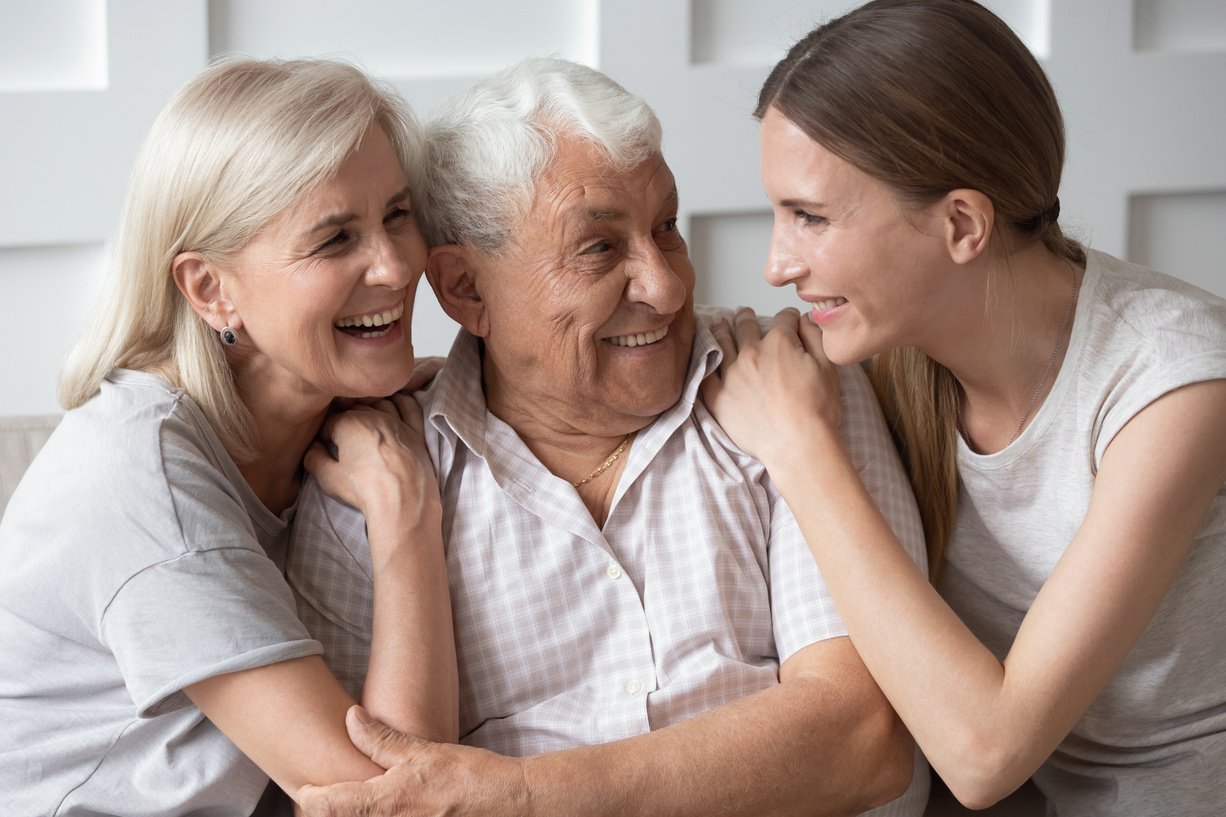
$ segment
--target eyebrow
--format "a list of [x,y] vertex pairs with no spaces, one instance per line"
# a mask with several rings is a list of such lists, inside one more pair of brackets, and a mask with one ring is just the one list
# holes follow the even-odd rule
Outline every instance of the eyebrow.
[[[617,208],[590,208],[584,211],[585,218],[589,221],[597,222],[606,221],[616,221],[625,218],[629,212],[625,210]],[[661,204],[666,205],[679,202],[679,198],[677,188],[673,187],[665,197]]]
[[786,208],[802,208],[823,209],[826,207],[825,203],[814,200],[789,198],[780,201],[779,206]]
[[[356,214],[351,212],[342,212],[327,215],[306,230],[304,235],[311,235],[325,229],[340,226],[356,218]],[[409,196],[411,192],[410,186],[406,185],[391,196],[384,207],[389,207]]]

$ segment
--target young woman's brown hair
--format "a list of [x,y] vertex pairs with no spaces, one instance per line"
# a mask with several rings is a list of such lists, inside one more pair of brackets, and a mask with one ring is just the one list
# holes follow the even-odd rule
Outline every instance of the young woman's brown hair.
[[[1065,151],[1063,119],[1054,92],[1039,64],[1010,28],[988,10],[971,0],[877,0],[815,29],[794,45],[769,75],[761,91],[755,116],[760,119],[773,107],[829,151],[892,188],[902,201],[922,208],[957,188],[977,189],[991,199],[997,218],[996,253],[1002,259],[1017,245],[1041,240],[1052,252],[1080,265],[1085,252],[1060,229],[1058,196]],[[915,348],[901,347],[880,353],[874,361],[873,383],[904,454],[923,520],[933,578],[937,575],[952,528],[957,496],[956,465],[958,386],[948,370]]]

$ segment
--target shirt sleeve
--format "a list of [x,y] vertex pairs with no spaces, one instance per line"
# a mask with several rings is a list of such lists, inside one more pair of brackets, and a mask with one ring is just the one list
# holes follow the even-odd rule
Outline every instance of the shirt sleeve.
[[190,552],[150,566],[133,576],[121,587],[102,616],[101,637],[115,657],[140,716],[150,718],[191,704],[181,690],[194,683],[221,674],[263,666],[321,652],[319,642],[312,640],[295,613],[292,595],[274,564],[261,551],[240,547]]
[[[927,563],[922,526],[914,497],[871,387],[862,369],[856,365],[840,368],[845,417],[841,431],[846,448],[864,484],[888,523],[919,570],[926,574]],[[770,572],[772,618],[780,664],[804,647],[828,638],[845,636],[847,632],[790,508],[769,482],[773,505],[770,539]]]
[[923,527],[913,491],[867,376],[860,366],[842,366],[840,370],[844,415],[844,422],[841,431],[846,448],[861,479],[888,524],[921,573],[927,576],[928,565]]
[[312,636],[323,645],[324,659],[341,684],[356,700],[360,700],[369,661],[373,620],[373,592],[372,571],[364,517],[359,511],[326,495],[313,478],[308,478],[302,492],[292,531],[286,566],[286,574],[296,602],[299,617]]

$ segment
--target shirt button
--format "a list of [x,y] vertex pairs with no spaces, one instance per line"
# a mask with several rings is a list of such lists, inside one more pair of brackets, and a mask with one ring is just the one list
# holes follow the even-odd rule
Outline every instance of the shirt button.
[[626,686],[626,692],[631,695],[636,695],[642,691],[642,685],[638,680],[630,682]]
[[606,571],[609,578],[616,580],[622,577],[623,573],[622,569],[617,564],[609,564]]

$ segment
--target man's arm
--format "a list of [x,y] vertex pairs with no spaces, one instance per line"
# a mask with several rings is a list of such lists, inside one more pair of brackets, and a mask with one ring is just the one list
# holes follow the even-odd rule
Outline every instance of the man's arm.
[[910,783],[914,746],[845,637],[815,643],[798,652],[781,667],[781,684],[666,728],[615,742],[519,758],[503,757],[483,750],[416,740],[379,725],[362,725],[352,712],[348,721],[353,741],[389,772],[366,783],[303,789],[300,800],[307,815],[420,815],[442,813],[462,815],[533,815],[537,817],[584,815],[709,815],[723,812],[744,815],[851,815],[899,796]]

